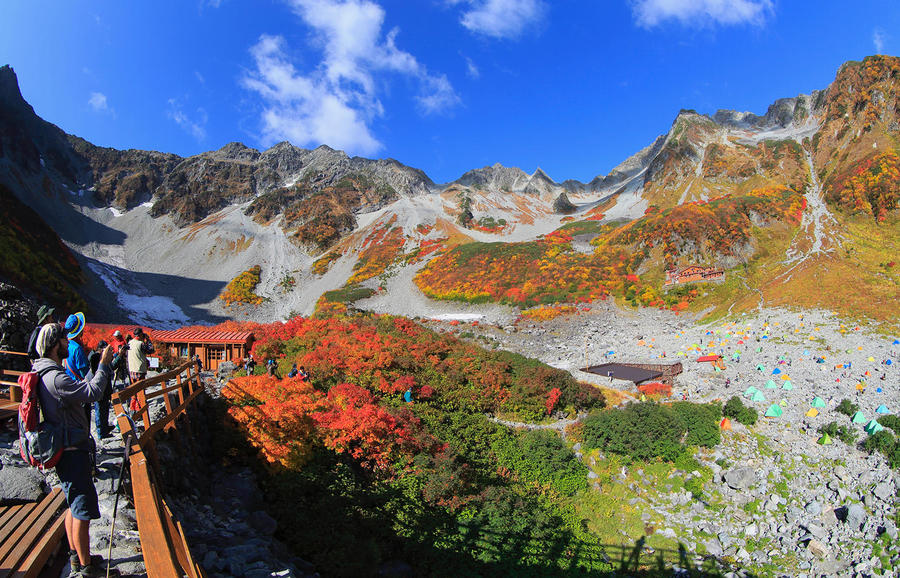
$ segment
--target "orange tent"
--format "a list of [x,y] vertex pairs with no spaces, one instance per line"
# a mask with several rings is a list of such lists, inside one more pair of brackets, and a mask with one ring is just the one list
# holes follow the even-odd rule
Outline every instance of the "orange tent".
[[720,427],[722,431],[728,431],[732,429],[731,423],[729,419],[727,417],[723,417],[723,418],[720,423]]

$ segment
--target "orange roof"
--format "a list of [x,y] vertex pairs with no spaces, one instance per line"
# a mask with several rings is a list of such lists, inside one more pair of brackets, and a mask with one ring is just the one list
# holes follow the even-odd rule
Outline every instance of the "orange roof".
[[198,343],[203,342],[226,343],[235,343],[244,344],[253,338],[252,332],[244,331],[224,331],[213,329],[190,327],[188,328],[182,328],[172,331],[155,331],[153,335],[154,341],[170,343]]

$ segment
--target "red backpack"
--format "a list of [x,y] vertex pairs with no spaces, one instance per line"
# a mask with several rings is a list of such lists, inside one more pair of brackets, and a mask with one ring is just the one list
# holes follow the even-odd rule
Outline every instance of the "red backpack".
[[22,391],[22,399],[19,406],[18,424],[19,432],[20,452],[24,460],[30,465],[43,470],[53,468],[61,458],[64,445],[65,430],[63,426],[44,421],[38,394],[38,389],[44,375],[57,368],[50,367],[44,369],[39,372],[33,371],[22,374],[18,379],[18,384]]

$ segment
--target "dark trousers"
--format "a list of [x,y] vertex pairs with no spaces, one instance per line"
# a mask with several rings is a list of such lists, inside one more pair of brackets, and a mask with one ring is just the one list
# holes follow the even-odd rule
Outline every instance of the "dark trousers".
[[109,425],[109,417],[111,402],[112,386],[108,384],[101,399],[93,404],[96,429],[100,437],[104,437],[110,433],[113,427]]

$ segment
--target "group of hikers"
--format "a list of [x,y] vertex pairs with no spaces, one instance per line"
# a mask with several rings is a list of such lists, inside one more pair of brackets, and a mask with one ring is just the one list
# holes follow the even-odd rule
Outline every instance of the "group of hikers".
[[[307,383],[311,379],[304,366],[298,367],[295,362],[286,377],[292,379],[296,378]],[[252,375],[256,366],[256,362],[252,354],[249,354],[243,361],[243,368],[246,375]],[[280,380],[281,378],[278,374],[276,361],[273,359],[266,360],[266,374]]]
[[[102,339],[94,350],[86,351],[82,342],[85,325],[84,313],[79,312],[68,315],[63,323],[58,321],[53,308],[42,306],[38,312],[38,322],[29,339],[28,353],[32,360],[32,369],[39,377],[37,393],[44,422],[63,428],[66,444],[55,468],[69,507],[65,516],[65,528],[68,541],[70,567],[73,575],[88,577],[107,575],[106,563],[101,557],[90,553],[89,526],[91,520],[100,518],[99,501],[94,483],[96,443],[90,433],[91,414],[93,410],[97,436],[102,439],[111,436],[115,426],[109,424],[110,403],[113,390],[120,390],[146,377],[148,370],[148,355],[155,351],[149,337],[140,326],[135,328],[132,335],[123,336],[120,330],[113,331],[109,342]],[[119,575],[114,569],[110,575]]]

